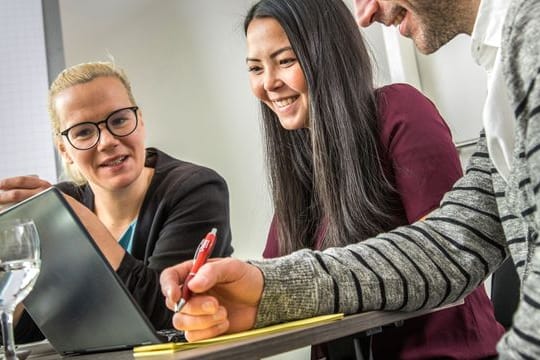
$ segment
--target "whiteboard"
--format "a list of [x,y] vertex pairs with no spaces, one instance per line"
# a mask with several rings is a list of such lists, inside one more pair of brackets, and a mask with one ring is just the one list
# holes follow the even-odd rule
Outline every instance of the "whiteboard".
[[0,178],[19,175],[36,174],[53,183],[57,182],[54,147],[47,112],[47,101],[48,79],[42,7],[40,0],[26,0],[24,1],[0,1],[0,8],[0,163]]

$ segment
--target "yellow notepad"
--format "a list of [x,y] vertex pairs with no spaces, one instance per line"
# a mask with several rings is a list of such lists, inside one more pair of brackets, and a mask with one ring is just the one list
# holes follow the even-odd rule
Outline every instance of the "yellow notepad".
[[314,317],[265,327],[232,334],[225,335],[195,342],[187,342],[167,343],[141,346],[133,348],[134,356],[158,355],[191,349],[207,345],[234,341],[237,340],[245,339],[257,336],[281,331],[308,325],[310,325],[344,319],[344,314],[342,313]]

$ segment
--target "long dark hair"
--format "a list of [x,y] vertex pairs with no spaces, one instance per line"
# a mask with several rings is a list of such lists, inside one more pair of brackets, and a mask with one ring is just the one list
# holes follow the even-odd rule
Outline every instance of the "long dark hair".
[[322,236],[321,248],[340,246],[359,241],[383,231],[396,223],[397,208],[395,192],[385,173],[379,138],[379,123],[370,57],[354,19],[342,0],[261,0],[249,10],[244,23],[244,32],[254,18],[271,17],[278,21],[286,33],[305,76],[309,93],[309,129],[289,131],[283,128],[274,112],[261,102],[263,129],[266,145],[265,152],[275,210],[278,221],[279,250],[281,255],[306,247],[314,247],[317,237]]

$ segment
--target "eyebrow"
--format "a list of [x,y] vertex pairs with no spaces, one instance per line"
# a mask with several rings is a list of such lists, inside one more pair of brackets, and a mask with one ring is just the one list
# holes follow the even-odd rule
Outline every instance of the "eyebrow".
[[[286,51],[291,51],[293,50],[291,46],[287,46],[277,50],[270,54],[270,58],[274,58]],[[255,58],[246,57],[246,62],[250,61],[254,61],[259,62],[262,60]]]

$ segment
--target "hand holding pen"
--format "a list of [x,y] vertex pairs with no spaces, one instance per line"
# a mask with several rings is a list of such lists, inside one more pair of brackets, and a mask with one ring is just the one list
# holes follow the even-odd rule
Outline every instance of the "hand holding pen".
[[211,254],[215,245],[217,230],[216,228],[213,228],[202,240],[197,249],[195,253],[194,260],[191,270],[189,274],[186,278],[183,285],[182,290],[182,295],[179,302],[176,305],[174,311],[179,312],[186,303],[191,297],[191,292],[188,286],[189,281],[195,276],[201,266],[204,265]]
[[[254,326],[264,287],[264,279],[262,271],[254,265],[238,259],[230,257],[219,259],[215,259],[199,269],[198,273],[189,283],[190,289],[197,293],[196,299],[192,297],[187,306],[173,316],[172,324],[176,329],[184,331],[186,339],[191,342],[220,335],[226,332],[237,332],[247,330]],[[181,284],[185,282],[193,266],[193,261],[186,261],[162,270],[160,277],[160,285],[168,307],[172,310],[176,308],[182,292]]]

